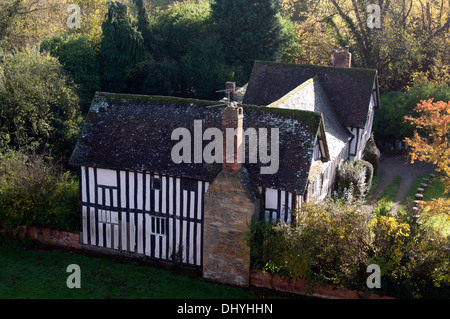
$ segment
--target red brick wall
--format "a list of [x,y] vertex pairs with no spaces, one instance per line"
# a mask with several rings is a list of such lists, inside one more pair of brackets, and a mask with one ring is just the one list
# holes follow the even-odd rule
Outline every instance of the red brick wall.
[[307,296],[325,299],[393,299],[392,297],[380,296],[359,291],[342,288],[337,288],[330,285],[324,286],[313,286],[309,285],[302,279],[291,280],[283,279],[277,275],[272,276],[271,274],[263,272],[259,270],[252,270],[250,274],[250,285],[257,287],[267,288],[283,292],[292,293]]
[[[25,226],[21,226],[17,234],[18,237],[24,239],[24,238],[29,239],[36,240],[45,244],[54,245],[69,248],[80,248],[80,244],[79,233],[67,232],[68,231],[55,230],[47,228],[43,228],[32,226],[29,227]],[[7,233],[16,234],[15,230],[7,230],[0,221],[0,232]]]

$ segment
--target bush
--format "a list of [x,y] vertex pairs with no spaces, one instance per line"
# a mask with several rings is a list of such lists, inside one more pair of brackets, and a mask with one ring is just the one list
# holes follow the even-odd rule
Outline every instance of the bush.
[[418,297],[449,297],[450,287],[450,261],[449,238],[435,232],[430,227],[424,227],[419,224],[409,224],[403,220],[403,216],[382,216],[372,219],[359,205],[344,205],[340,202],[329,201],[319,204],[304,204],[301,211],[297,215],[297,221],[295,225],[290,226],[280,222],[276,224],[260,221],[252,222],[249,243],[251,250],[251,263],[253,267],[292,278],[302,278],[313,284],[328,283],[368,292],[366,281],[368,277],[367,266],[371,264],[379,264],[381,271],[381,288],[378,293],[407,298]]
[[67,172],[63,172],[61,166],[54,164],[46,157],[41,155],[10,151],[0,156],[0,218],[8,229],[22,225],[45,227],[70,231],[77,230],[79,226],[78,191],[78,182]]
[[342,196],[345,192],[346,193],[350,190],[351,195],[347,196],[353,197],[357,199],[365,196],[370,188],[373,176],[373,167],[369,162],[358,160],[353,162],[349,161],[345,162],[341,162],[338,167],[336,177],[336,186],[338,195]]
[[381,154],[379,149],[377,147],[375,142],[373,133],[372,133],[370,138],[367,143],[364,152],[364,160],[368,162],[372,165],[373,169],[373,175],[376,175],[378,172],[379,162]]
[[423,227],[417,224],[409,224],[395,217],[382,216],[371,221],[371,229],[373,233],[372,249],[370,262],[380,266],[382,278],[382,291],[387,293],[406,298],[416,297],[423,297],[423,293],[432,294],[441,298],[445,293],[445,289],[435,289],[450,283],[450,252],[448,251],[449,239],[427,227]]
[[261,267],[266,270],[279,273],[294,278],[301,278],[314,282],[328,281],[338,285],[352,286],[356,281],[357,283],[364,274],[367,263],[367,244],[368,236],[367,229],[368,215],[355,205],[341,205],[331,201],[321,204],[305,204],[298,216],[297,226],[290,226],[281,222],[276,225],[259,221],[252,229],[253,238],[259,238],[250,242],[253,253],[252,263],[254,267]]

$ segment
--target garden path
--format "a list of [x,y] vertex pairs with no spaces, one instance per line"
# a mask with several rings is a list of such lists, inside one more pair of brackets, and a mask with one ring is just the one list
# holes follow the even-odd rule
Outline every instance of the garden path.
[[430,173],[435,169],[434,165],[428,163],[418,162],[411,164],[409,160],[403,155],[386,153],[381,155],[380,159],[379,168],[381,171],[380,179],[371,199],[371,204],[375,204],[377,200],[382,193],[393,181],[397,176],[401,176],[401,181],[397,195],[394,203],[391,212],[395,214],[401,201],[405,198],[412,185],[418,176],[430,172]]

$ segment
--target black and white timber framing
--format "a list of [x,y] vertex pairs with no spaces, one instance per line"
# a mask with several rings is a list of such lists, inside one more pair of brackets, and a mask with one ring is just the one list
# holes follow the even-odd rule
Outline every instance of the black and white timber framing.
[[[87,167],[81,167],[80,177],[81,181],[80,195],[81,199],[81,240],[82,244],[125,251],[163,260],[171,261],[174,255],[180,254],[183,264],[201,267],[202,260],[203,206],[203,195],[209,186],[208,182],[188,180],[183,182],[184,178],[168,176],[148,172],[107,170]],[[183,185],[188,185],[190,189],[183,189]]]
[[[179,177],[167,176],[152,172],[138,171],[109,170],[82,166],[80,170],[81,226],[81,244],[107,249],[123,251],[165,261],[173,261],[173,258],[180,258],[183,264],[195,267],[202,267],[203,227],[203,195],[207,190],[210,183]],[[292,214],[293,208],[302,201],[302,197],[286,191],[259,188],[265,199],[264,219],[273,221],[282,220],[288,224],[292,223],[294,218]]]

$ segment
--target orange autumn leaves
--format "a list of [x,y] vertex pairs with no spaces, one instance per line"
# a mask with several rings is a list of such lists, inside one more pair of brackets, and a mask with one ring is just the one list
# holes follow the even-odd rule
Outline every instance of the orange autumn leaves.
[[[431,99],[426,101],[421,101],[414,110],[419,116],[417,117],[405,116],[405,120],[416,126],[413,138],[406,138],[405,140],[408,144],[410,148],[411,163],[417,160],[432,163],[437,166],[436,171],[441,173],[445,184],[445,194],[450,194],[450,102],[445,102],[441,101],[435,102]],[[450,216],[450,198],[444,196],[429,202],[422,203],[421,207],[425,210],[431,213],[444,213]]]

